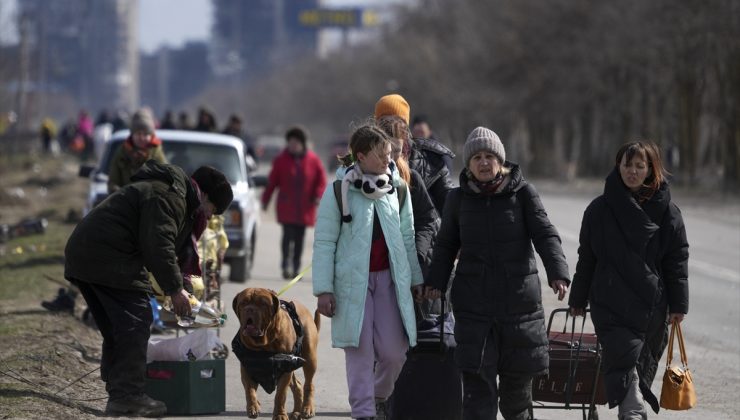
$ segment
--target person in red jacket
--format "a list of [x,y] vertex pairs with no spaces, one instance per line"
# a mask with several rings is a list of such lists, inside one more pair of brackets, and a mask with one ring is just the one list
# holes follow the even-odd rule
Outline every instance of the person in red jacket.
[[287,146],[273,161],[267,185],[262,196],[262,209],[266,210],[275,189],[279,189],[276,206],[278,223],[283,226],[281,267],[283,279],[295,278],[300,268],[306,227],[315,225],[317,206],[326,186],[326,172],[320,158],[307,147],[308,133],[303,127],[292,127],[285,134]]

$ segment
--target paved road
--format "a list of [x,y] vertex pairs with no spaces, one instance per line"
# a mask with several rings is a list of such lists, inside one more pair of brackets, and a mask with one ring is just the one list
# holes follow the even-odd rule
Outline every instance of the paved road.
[[[735,207],[726,206],[684,205],[677,199],[685,217],[691,248],[690,272],[691,292],[691,309],[684,326],[691,369],[694,373],[698,397],[698,407],[688,412],[661,411],[659,419],[740,419],[740,380],[740,304],[740,214]],[[316,378],[316,393],[317,419],[349,418],[343,352],[330,346],[330,320],[323,317],[319,349],[319,371]],[[263,214],[252,280],[245,284],[229,283],[224,286],[225,305],[230,318],[221,335],[224,342],[230,342],[236,332],[237,324],[230,305],[232,297],[244,287],[263,287],[279,290],[287,283],[279,277],[279,250],[280,230],[271,213]],[[582,213],[590,199],[587,195],[564,194],[543,189],[542,197],[551,219],[560,231],[568,261],[572,272],[576,261],[577,239]],[[245,418],[245,399],[239,376],[238,361],[233,356],[226,360],[226,411],[217,418]],[[311,293],[311,274],[284,294],[284,298],[300,300],[310,308],[315,307],[315,299]],[[580,419],[580,411],[552,410],[535,410],[536,419]],[[271,418],[273,394],[269,395],[261,391],[259,395],[263,410],[261,418]],[[562,306],[553,296],[549,289],[543,289],[544,303],[547,312]],[[306,240],[307,249],[303,264],[309,264],[313,232],[309,230]],[[599,411],[601,418],[616,418],[616,412],[601,405]],[[660,381],[659,377],[654,384],[654,392],[659,393]]]

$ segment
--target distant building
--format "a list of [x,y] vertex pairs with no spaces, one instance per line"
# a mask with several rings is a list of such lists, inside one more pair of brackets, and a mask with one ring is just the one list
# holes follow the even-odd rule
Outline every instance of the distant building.
[[166,110],[175,108],[200,92],[211,80],[211,69],[208,63],[209,48],[206,42],[199,41],[195,42],[188,42],[180,49],[161,48],[151,54],[142,54],[140,67],[141,81],[141,102],[152,107],[157,115],[162,115]]
[[308,55],[316,55],[318,32],[313,28],[306,27],[299,22],[299,17],[302,11],[319,7],[319,0],[220,0],[213,2],[214,14],[214,22],[212,30],[211,64],[216,76],[245,75],[254,75],[274,67]]
[[139,106],[138,0],[24,0],[18,2],[18,14],[27,18],[30,52],[37,66],[29,77],[41,91],[65,91],[77,99],[80,105],[94,112],[102,108],[131,110]]

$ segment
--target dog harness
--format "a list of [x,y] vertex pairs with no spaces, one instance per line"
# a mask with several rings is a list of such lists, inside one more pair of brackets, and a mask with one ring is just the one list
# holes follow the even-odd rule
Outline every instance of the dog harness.
[[282,353],[249,349],[244,346],[239,338],[238,331],[232,342],[232,351],[249,373],[250,377],[270,395],[275,389],[278,379],[284,374],[295,370],[303,366],[305,360],[300,356],[304,334],[304,330],[297,313],[294,303],[281,300],[280,307],[288,312],[296,332],[296,340],[292,353]]

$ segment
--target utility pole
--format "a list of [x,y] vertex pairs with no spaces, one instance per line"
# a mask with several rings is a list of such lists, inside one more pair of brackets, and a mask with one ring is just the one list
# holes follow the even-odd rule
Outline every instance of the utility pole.
[[28,128],[27,103],[28,105],[28,85],[30,77],[29,42],[29,29],[30,19],[28,15],[24,13],[19,17],[19,34],[20,38],[19,53],[19,77],[16,95],[16,110],[18,117],[17,123],[16,136],[19,136],[21,132]]
[[287,56],[287,36],[285,26],[285,11],[284,0],[274,0],[274,15],[273,13],[274,35],[273,46],[274,50],[272,51],[273,61],[272,65],[282,65]]

